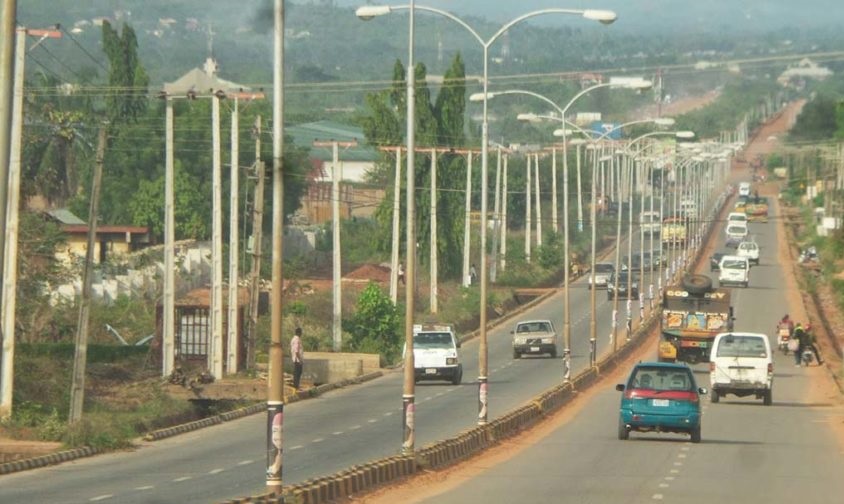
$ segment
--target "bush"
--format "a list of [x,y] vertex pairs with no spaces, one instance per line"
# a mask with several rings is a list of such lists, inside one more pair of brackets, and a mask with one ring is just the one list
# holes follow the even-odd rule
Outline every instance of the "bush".
[[395,362],[401,355],[401,338],[399,313],[397,307],[393,305],[391,299],[374,283],[370,282],[360,295],[354,315],[343,323],[344,327],[349,336],[346,341],[346,347],[349,351],[379,353],[389,363]]

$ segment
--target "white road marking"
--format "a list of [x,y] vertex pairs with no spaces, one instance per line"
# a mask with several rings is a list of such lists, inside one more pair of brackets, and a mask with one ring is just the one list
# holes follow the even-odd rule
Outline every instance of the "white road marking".
[[237,466],[238,465],[241,466],[253,463],[254,461],[250,459],[251,460],[245,460],[238,462]]
[[350,427],[350,430],[356,430],[361,428],[361,426],[359,425],[355,425]]
[[317,438],[312,440],[312,443],[319,443],[325,440],[323,439],[325,438]]
[[393,415],[393,412],[391,411],[389,412],[385,412],[383,415],[383,416],[388,417]]
[[207,474],[211,474],[211,475],[220,473],[224,471],[225,470],[221,468],[217,468],[212,470]]
[[186,481],[192,479],[192,477],[190,476],[185,476],[171,480],[174,482],[181,482]]
[[106,495],[102,495],[89,499],[92,502],[108,499],[114,497],[114,495],[112,494],[104,494]]
[[663,495],[661,494],[654,494],[652,497],[653,500],[661,500],[663,499]]
[[370,419],[369,418],[368,423],[373,423],[377,422],[377,419]]
[[677,469],[672,469],[671,468],[670,473],[674,474],[678,474],[680,471]]
[[144,486],[136,487],[135,490],[141,491],[154,489],[155,487],[152,485],[148,485]]
[[303,448],[303,446],[301,445],[297,445],[287,449],[290,450],[297,450]]
[[336,436],[339,435],[341,435],[345,432],[341,431],[338,431],[331,433]]
[[688,455],[684,453],[680,453],[679,455],[678,453],[678,458],[686,458],[687,456]]
[[668,488],[670,485],[667,483],[660,483],[659,486],[661,488]]
[[672,481],[676,478],[673,476],[666,476],[665,479],[667,481]]
[[690,447],[686,446],[680,448],[682,449],[680,450],[685,451],[689,451],[690,449]]
[[683,464],[683,462],[674,462],[674,465],[677,466],[682,466]]

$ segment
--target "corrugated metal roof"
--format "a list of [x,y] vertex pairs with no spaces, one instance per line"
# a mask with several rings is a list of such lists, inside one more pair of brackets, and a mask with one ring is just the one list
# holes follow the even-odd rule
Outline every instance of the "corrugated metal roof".
[[62,224],[69,225],[86,225],[86,222],[81,219],[74,214],[69,210],[65,208],[57,208],[59,209],[48,210],[47,213],[49,215],[57,221]]

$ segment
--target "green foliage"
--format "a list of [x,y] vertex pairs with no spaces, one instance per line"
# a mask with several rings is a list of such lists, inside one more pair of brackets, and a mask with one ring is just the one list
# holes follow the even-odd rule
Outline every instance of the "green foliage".
[[122,92],[109,93],[107,99],[108,117],[110,122],[134,122],[143,112],[148,105],[147,90],[149,83],[149,78],[138,56],[138,42],[134,29],[128,24],[123,25],[122,34],[118,34],[108,21],[104,21],[102,27],[102,47],[108,58],[109,64],[109,86],[118,89]]
[[837,120],[836,113],[839,103],[835,98],[823,95],[819,95],[816,99],[811,101],[804,106],[795,124],[790,133],[790,138],[797,140],[819,140],[833,137],[836,133],[839,127]]
[[355,352],[368,352],[379,353],[386,361],[391,363],[397,360],[401,352],[400,320],[398,310],[387,295],[374,283],[370,283],[361,293],[353,316],[349,319],[344,321],[344,330],[350,335],[345,344],[347,350]]

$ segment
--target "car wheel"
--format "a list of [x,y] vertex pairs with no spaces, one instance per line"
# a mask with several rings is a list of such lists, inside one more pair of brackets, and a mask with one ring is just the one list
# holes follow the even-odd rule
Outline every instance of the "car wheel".
[[691,438],[691,442],[694,443],[700,443],[701,439],[701,428],[699,424],[697,427],[693,428],[690,432]]
[[763,401],[764,406],[768,406],[772,405],[772,390],[768,389],[764,394]]
[[627,440],[629,437],[629,432],[624,423],[620,420],[619,419],[618,426],[618,439],[621,440]]
[[518,351],[514,350],[513,353],[513,357],[514,359],[518,359],[522,356],[521,355]]
[[716,390],[712,390],[710,395],[710,399],[712,403],[718,403],[720,399],[720,393]]
[[459,366],[457,371],[453,377],[451,383],[454,385],[460,385],[462,381],[462,366]]

